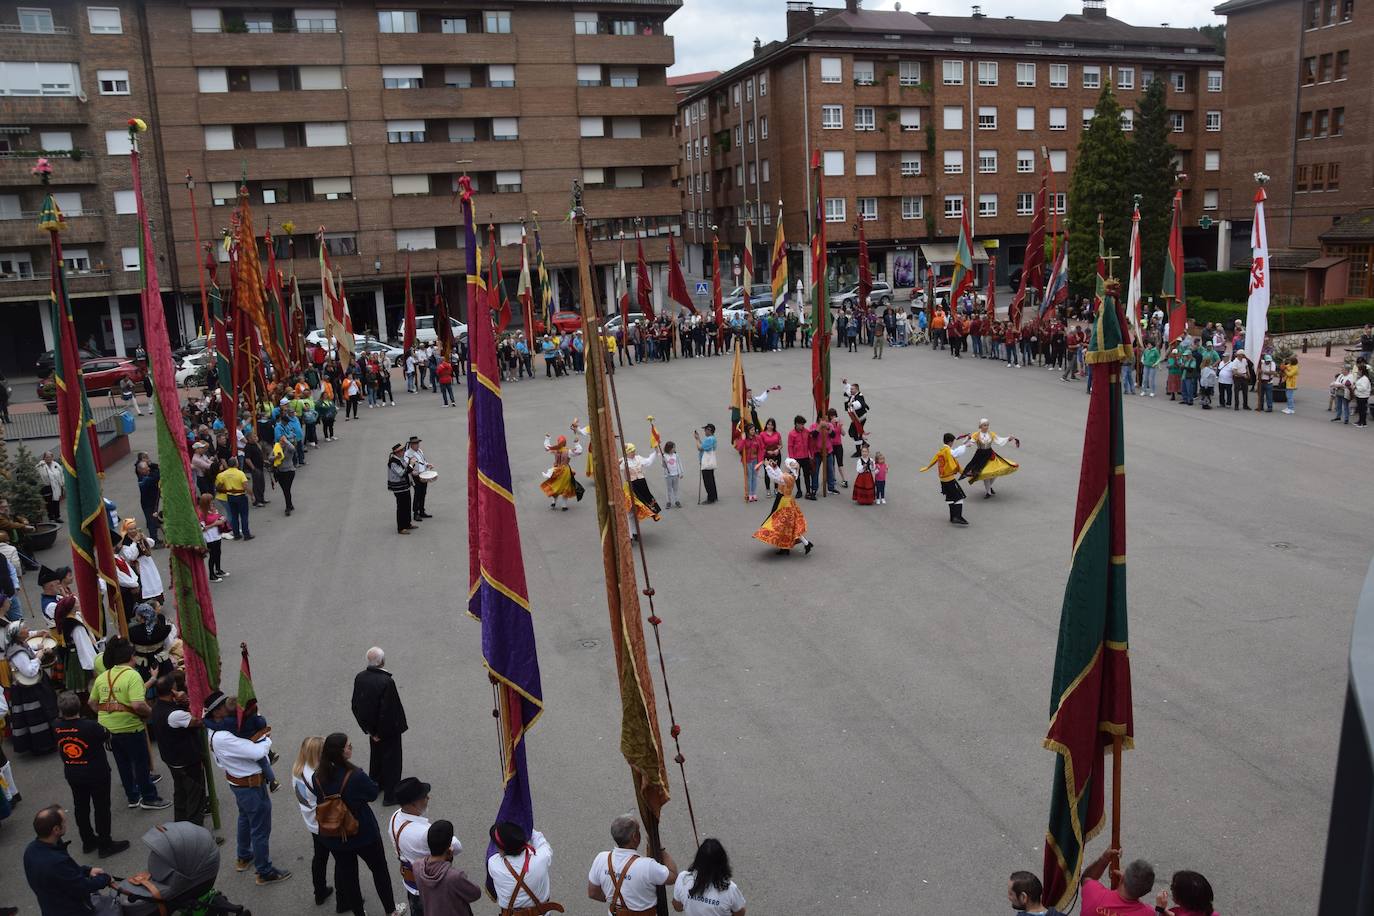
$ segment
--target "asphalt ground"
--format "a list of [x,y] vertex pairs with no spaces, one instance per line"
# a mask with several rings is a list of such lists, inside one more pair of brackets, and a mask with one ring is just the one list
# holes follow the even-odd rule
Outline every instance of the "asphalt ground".
[[[1040,868],[1054,757],[1042,748],[1088,398],[1054,372],[913,349],[888,349],[883,359],[835,351],[833,377],[858,379],[871,402],[870,438],[889,460],[888,505],[861,508],[842,495],[803,505],[816,551],[782,558],[751,537],[769,503],[745,504],[738,465],[721,460],[719,505],[697,506],[692,428],[714,421],[728,443],[729,358],[680,360],[619,370],[620,408],[629,439],[647,448],[649,413],[686,456],[683,504],[646,528],[647,555],[698,827],[725,842],[752,913],[1002,912],[1008,872]],[[1123,814],[1126,855],[1153,860],[1162,885],[1174,869],[1195,868],[1211,878],[1221,912],[1313,912],[1325,840],[1353,607],[1369,561],[1367,431],[1330,423],[1319,391],[1303,391],[1295,416],[1186,408],[1160,398],[1127,398],[1128,563],[1136,749],[1126,753]],[[466,615],[466,414],[396,383],[398,407],[363,410],[296,475],[294,516],[284,519],[280,498],[250,517],[256,540],[225,544],[226,582],[213,586],[228,688],[233,689],[238,641],[248,640],[263,711],[274,728],[283,776],[303,736],[346,730],[365,753],[349,711],[351,680],[370,644],[385,647],[409,715],[404,772],[433,783],[432,816],[452,818],[466,847],[458,862],[477,877],[501,790],[491,692],[481,665],[479,625]],[[633,808],[631,781],[618,747],[617,694],[594,509],[589,501],[552,513],[537,484],[549,463],[541,439],[587,414],[583,378],[543,379],[505,385],[508,443],[547,708],[528,741],[536,821],[555,847],[554,894],[574,915],[605,912],[585,897],[585,874],[613,816]],[[1023,445],[1003,452],[1022,464],[989,501],[970,485],[966,530],[950,527],[934,473],[917,474],[947,432],[970,432],[982,416]],[[287,789],[274,796],[273,861],[296,873],[284,886],[261,888],[232,869],[232,841],[224,849],[219,888],[258,913],[312,913],[306,833]],[[17,868],[32,812],[49,800],[70,802],[55,759],[17,759],[14,770],[25,800],[0,831],[0,854],[13,864],[0,881],[0,900],[34,909]],[[415,433],[439,471],[422,531],[398,538],[383,468],[390,445]],[[787,351],[745,356],[752,388],[782,385],[761,411],[784,427],[809,405],[810,354]],[[681,775],[673,767],[664,841],[684,868],[694,848]],[[116,786],[115,832],[136,846],[103,866],[119,874],[144,868],[138,837],[159,815],[124,809]],[[106,493],[124,508],[138,506],[128,460],[109,469]],[[151,449],[151,425],[142,422],[132,448]],[[665,487],[657,467],[647,475],[660,500]],[[219,785],[231,837],[233,802]],[[63,544],[41,558],[64,563]]]

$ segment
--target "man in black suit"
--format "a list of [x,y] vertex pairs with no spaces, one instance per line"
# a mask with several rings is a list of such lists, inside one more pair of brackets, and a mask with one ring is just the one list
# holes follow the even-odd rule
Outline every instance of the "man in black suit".
[[370,744],[369,775],[383,790],[383,805],[395,805],[394,791],[402,772],[402,735],[408,728],[404,709],[391,673],[384,668],[385,658],[382,648],[372,647],[366,653],[367,668],[355,676],[352,710],[359,727],[368,735]]

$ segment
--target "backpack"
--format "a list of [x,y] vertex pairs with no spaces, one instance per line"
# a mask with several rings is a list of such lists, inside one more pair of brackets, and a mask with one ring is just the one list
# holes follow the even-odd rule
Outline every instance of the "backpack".
[[308,408],[304,411],[303,415],[304,423],[312,425],[318,421],[319,416],[316,410],[312,408]]
[[316,806],[316,818],[320,836],[334,838],[346,841],[360,831],[357,819],[344,801],[342,794],[353,771],[349,769],[346,773],[337,794],[323,795],[317,776],[312,779],[316,795],[320,798]]

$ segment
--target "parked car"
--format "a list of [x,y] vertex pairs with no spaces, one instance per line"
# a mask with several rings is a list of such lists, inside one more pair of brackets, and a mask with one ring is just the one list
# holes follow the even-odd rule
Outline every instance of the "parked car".
[[190,355],[204,351],[209,348],[210,342],[208,336],[202,335],[189,340],[185,345],[172,351],[173,358],[178,360]]
[[1008,285],[1014,292],[1019,288],[1023,271],[1023,265],[1018,265],[1010,270],[1008,274]]
[[[420,315],[416,317],[415,328],[415,340],[419,343],[434,343],[437,339],[437,333],[435,327],[435,315]],[[453,340],[458,340],[460,336],[467,333],[467,325],[455,319],[450,318]],[[403,320],[397,334],[403,341],[405,337],[405,324]],[[321,331],[321,340],[323,335]]]
[[[751,307],[757,307],[759,303],[772,303],[779,306],[783,301],[774,302],[771,284],[752,284],[749,293]],[[744,288],[741,284],[722,296],[722,304],[724,309],[738,309],[742,306],[744,298]]]
[[199,352],[190,354],[180,359],[175,375],[176,384],[180,387],[191,388],[204,385],[214,364],[214,354],[207,349]]
[[401,365],[404,360],[405,352],[403,348],[389,344],[367,335],[355,335],[355,355],[359,356],[368,355],[376,355],[384,359],[388,365],[397,366]]
[[[891,305],[893,300],[893,289],[885,282],[874,282],[868,298],[868,307],[886,307]],[[855,307],[858,302],[859,286],[856,284],[831,296],[830,303],[832,307]]]
[[[39,378],[44,378],[53,372],[55,361],[55,350],[49,350],[40,355],[36,363],[36,373]],[[83,362],[99,358],[100,355],[84,348],[79,348],[79,359]]]
[[[951,283],[948,280],[936,287],[935,292],[936,304],[948,309],[951,290]],[[975,306],[981,308],[986,308],[986,293],[975,289],[974,294]]]
[[[613,334],[619,331],[623,323],[623,319],[621,315],[618,314],[608,317],[603,324],[603,331]],[[647,318],[643,312],[636,311],[628,313],[628,318],[631,323],[636,323]]]
[[[555,311],[552,317],[552,325],[557,332],[565,334],[574,332],[582,328],[582,320],[579,312],[570,310]],[[539,331],[538,325],[535,331]]]
[[[117,389],[121,378],[127,377],[136,385],[141,385],[145,374],[144,369],[131,359],[116,357],[99,357],[83,361],[82,368],[87,395],[102,393]],[[51,374],[37,383],[37,393],[40,399],[49,402],[49,411],[56,411],[56,382]]]
[[1193,257],[1184,257],[1183,264],[1185,273],[1200,272],[1207,272],[1212,269],[1204,257]]

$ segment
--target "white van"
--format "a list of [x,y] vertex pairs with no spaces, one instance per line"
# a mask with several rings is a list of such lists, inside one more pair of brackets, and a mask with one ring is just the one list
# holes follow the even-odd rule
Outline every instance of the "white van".
[[[437,333],[435,329],[435,315],[420,315],[416,317],[415,336],[416,341],[422,343],[432,343],[437,341]],[[450,322],[454,339],[467,332],[467,325],[450,317]],[[404,341],[406,332],[405,323],[403,319],[397,335]]]

